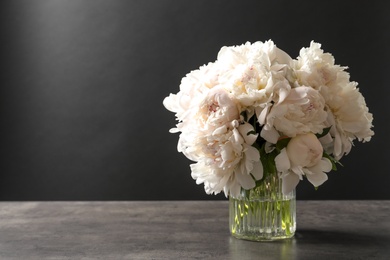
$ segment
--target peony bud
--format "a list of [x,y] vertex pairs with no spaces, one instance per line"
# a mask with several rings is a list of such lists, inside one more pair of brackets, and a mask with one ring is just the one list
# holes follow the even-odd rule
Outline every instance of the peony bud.
[[323,148],[321,144],[315,135],[311,133],[299,135],[291,139],[286,148],[286,150],[292,166],[311,167],[317,164],[321,160],[323,153]]

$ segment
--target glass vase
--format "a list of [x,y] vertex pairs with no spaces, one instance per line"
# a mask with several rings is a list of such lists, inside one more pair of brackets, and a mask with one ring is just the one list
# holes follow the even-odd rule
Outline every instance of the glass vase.
[[264,177],[260,185],[250,190],[242,190],[240,195],[236,198],[229,197],[229,226],[232,236],[241,239],[257,241],[270,241],[290,238],[293,237],[296,229],[296,202],[295,189],[289,194],[284,195],[282,192],[282,180],[275,174],[270,174]]

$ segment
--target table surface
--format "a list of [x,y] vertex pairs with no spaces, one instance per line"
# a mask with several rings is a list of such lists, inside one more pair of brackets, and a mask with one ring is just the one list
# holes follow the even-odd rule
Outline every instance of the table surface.
[[0,202],[0,259],[240,259],[325,259],[329,260],[346,259],[390,259],[390,201],[297,201],[297,231],[294,238],[282,241],[266,242],[254,242],[236,239],[230,236],[228,228],[228,201],[124,201],[122,202]]

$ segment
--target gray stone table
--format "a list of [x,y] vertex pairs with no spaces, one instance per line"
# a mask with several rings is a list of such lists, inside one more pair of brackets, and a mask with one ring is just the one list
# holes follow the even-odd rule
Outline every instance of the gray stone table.
[[295,237],[289,240],[273,242],[253,242],[235,239],[230,236],[228,229],[228,201],[130,201],[128,202],[0,202],[0,259],[236,259],[240,260],[251,259],[324,259],[332,260],[343,259],[390,259],[390,201],[297,201],[297,231]]

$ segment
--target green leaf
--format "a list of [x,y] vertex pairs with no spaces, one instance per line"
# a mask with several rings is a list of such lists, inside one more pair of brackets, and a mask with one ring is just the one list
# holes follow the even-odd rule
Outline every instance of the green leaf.
[[257,134],[256,131],[251,131],[247,133],[248,136],[252,134],[255,135]]
[[323,153],[323,157],[327,158],[328,159],[329,159],[332,164],[332,170],[335,171],[337,170],[337,164],[338,164],[342,166],[343,166],[340,162],[330,155],[328,154],[324,151]]
[[324,128],[322,133],[320,134],[316,134],[316,136],[318,139],[322,137],[323,137],[328,134],[332,126],[331,126],[327,128]]
[[244,120],[244,121],[248,121],[248,119],[246,111],[243,111],[243,113],[242,111],[240,115],[243,116]]
[[276,149],[280,152],[283,148],[287,147],[288,143],[290,142],[291,138],[285,138],[278,140],[278,142],[276,144]]

